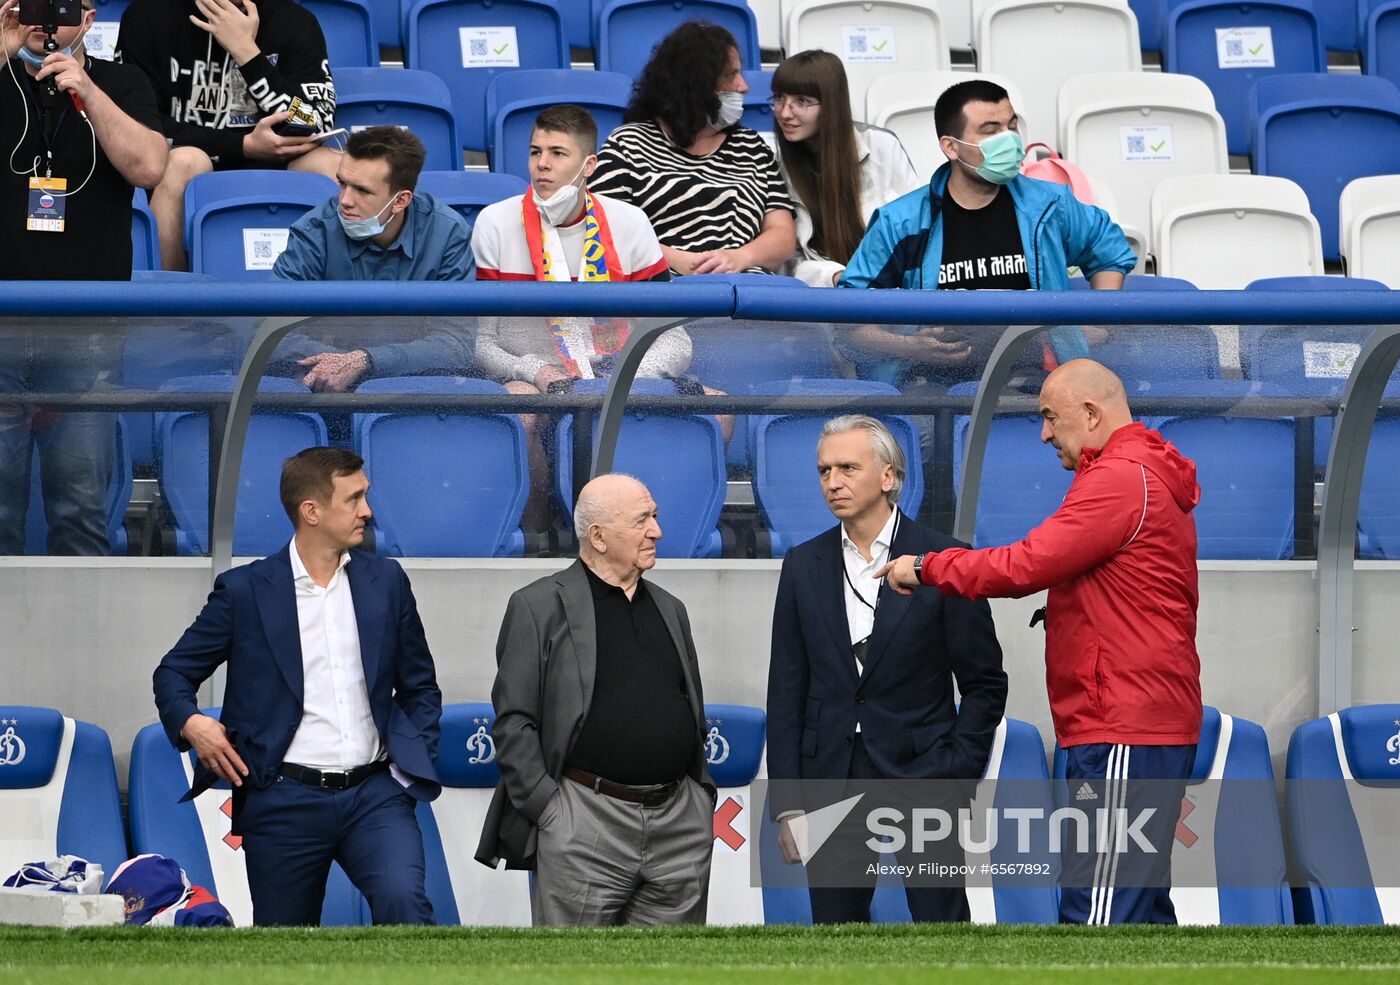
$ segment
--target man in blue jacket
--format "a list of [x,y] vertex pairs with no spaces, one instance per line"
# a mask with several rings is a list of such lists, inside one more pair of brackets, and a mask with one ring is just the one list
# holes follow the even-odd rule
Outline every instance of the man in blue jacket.
[[[415,813],[416,801],[435,799],[441,788],[433,764],[440,736],[441,694],[408,579],[396,562],[359,551],[371,513],[365,496],[369,486],[360,456],[339,448],[308,448],[285,461],[280,496],[296,531],[289,545],[275,555],[221,574],[201,614],[153,673],[155,697],[162,724],[177,750],[193,749],[199,759],[188,800],[222,779],[233,786],[232,834],[241,835],[256,925],[319,924],[329,867],[335,859],[369,901],[374,923],[432,924],[432,909],[425,892],[424,849]],[[196,689],[226,662],[227,681],[219,720],[199,712]]]
[[[1068,290],[1068,268],[1078,267],[1098,290],[1117,290],[1138,261],[1121,230],[1102,209],[1078,202],[1068,187],[1020,175],[1024,152],[1017,115],[1004,88],[980,79],[950,86],[935,104],[935,127],[948,162],[935,172],[927,188],[908,193],[876,211],[838,286],[943,290]],[[938,328],[920,328],[911,335],[867,325],[854,333],[850,343],[864,351],[913,363],[940,366],[964,364],[972,354],[969,341]],[[1059,363],[1088,354],[1080,331],[1060,329],[1050,332],[1050,347]]]

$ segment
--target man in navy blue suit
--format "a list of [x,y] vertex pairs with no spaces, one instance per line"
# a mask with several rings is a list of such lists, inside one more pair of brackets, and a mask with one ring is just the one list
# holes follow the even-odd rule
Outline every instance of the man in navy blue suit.
[[[871,576],[890,558],[955,546],[957,542],[910,519],[896,506],[906,473],[904,454],[886,425],[866,415],[847,415],[826,422],[816,453],[823,496],[840,524],[788,552],[783,564],[775,606],[768,688],[768,771],[771,780],[976,780],[983,772],[1004,707],[1008,685],[988,603],[957,599],[930,592],[911,597],[895,593]],[[820,852],[807,863],[813,919],[816,923],[869,922],[875,877],[822,867]],[[906,895],[915,921],[967,920],[971,916],[963,887],[906,885]],[[805,805],[793,797],[797,783],[773,783],[769,806],[780,825],[779,844],[785,862],[803,861],[796,832]],[[862,829],[846,831],[847,847],[869,835]],[[962,699],[955,705],[954,679]]]
[[[414,811],[417,800],[433,800],[441,790],[433,764],[440,735],[441,693],[408,578],[396,562],[358,551],[371,513],[366,496],[369,486],[360,456],[335,448],[308,448],[285,461],[279,493],[296,532],[287,548],[269,557],[221,574],[201,614],[154,671],[154,692],[162,723],[178,750],[194,749],[199,759],[188,800],[221,779],[233,785],[232,832],[241,835],[256,925],[319,924],[329,867],[334,859],[369,901],[374,923],[432,923],[432,910],[424,889],[424,847]],[[219,721],[199,712],[195,691],[225,661],[228,677]]]

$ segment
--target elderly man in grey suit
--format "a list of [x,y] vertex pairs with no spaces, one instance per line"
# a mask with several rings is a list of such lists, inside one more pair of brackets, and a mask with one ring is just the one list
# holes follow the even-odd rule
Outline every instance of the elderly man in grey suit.
[[661,537],[656,505],[646,487],[632,477],[614,474],[597,477],[583,488],[574,511],[580,561],[516,592],[510,599],[497,645],[498,674],[491,694],[497,717],[493,731],[502,775],[486,819],[476,858],[485,864],[534,869],[532,912],[536,926],[704,923],[713,839],[714,785],[707,771],[702,739],[703,699],[696,653],[685,608],[678,599],[641,577],[656,564],[655,542]]

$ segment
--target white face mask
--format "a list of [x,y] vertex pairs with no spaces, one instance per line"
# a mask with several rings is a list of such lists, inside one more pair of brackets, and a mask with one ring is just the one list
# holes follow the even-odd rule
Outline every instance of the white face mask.
[[542,198],[532,185],[532,198],[543,220],[551,226],[560,226],[571,218],[577,206],[578,197],[585,181],[586,160],[577,175],[566,185],[556,189],[547,199]]
[[717,130],[724,130],[740,121],[744,112],[743,93],[728,91],[717,91],[717,95],[720,103],[718,115],[710,121],[713,128]]

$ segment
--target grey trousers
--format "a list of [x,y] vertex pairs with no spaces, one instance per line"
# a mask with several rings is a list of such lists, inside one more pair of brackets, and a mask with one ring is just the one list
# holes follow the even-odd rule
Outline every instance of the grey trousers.
[[707,790],[687,777],[667,803],[659,807],[644,807],[597,793],[571,780],[561,778],[559,791],[543,809],[538,830],[537,866],[531,893],[534,926],[586,926],[700,923],[705,922],[713,840],[713,806]]

